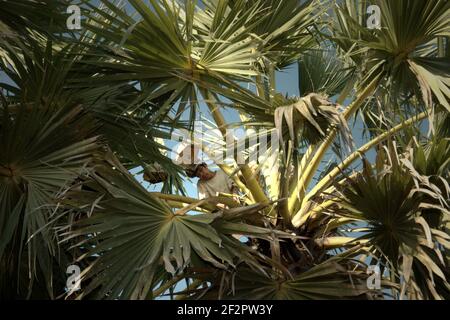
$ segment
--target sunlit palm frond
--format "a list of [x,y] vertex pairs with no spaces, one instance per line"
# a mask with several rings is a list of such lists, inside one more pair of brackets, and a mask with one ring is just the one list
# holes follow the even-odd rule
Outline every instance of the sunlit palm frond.
[[[363,82],[363,87],[373,80],[380,76],[387,77],[381,82],[389,87],[388,91],[395,92],[396,97],[403,97],[412,93],[417,94],[421,91],[427,107],[431,106],[432,92],[440,103],[450,110],[448,102],[450,95],[448,76],[445,72],[448,68],[448,59],[436,58],[436,50],[428,51],[421,50],[421,46],[430,44],[434,40],[436,49],[438,37],[449,35],[450,30],[447,22],[450,14],[450,4],[446,1],[439,1],[432,3],[418,2],[403,0],[394,2],[386,0],[380,0],[370,4],[379,6],[381,14],[381,29],[368,29],[365,13],[369,3],[348,1],[336,7],[336,23],[332,24],[333,41],[356,61],[357,65],[363,65],[365,75]],[[444,68],[435,68],[439,65]],[[410,13],[405,15],[404,11]]]
[[230,1],[230,5],[233,9],[242,2],[248,7],[257,3],[261,3],[261,9],[258,18],[258,23],[252,31],[257,35],[258,39],[257,44],[257,50],[262,53],[263,57],[260,63],[265,72],[269,74],[270,68],[282,69],[294,63],[303,52],[311,48],[316,46],[316,40],[312,31],[315,24],[319,22],[323,13],[326,9],[326,5],[324,5],[319,1],[306,1],[302,2],[292,1],[263,1],[254,0],[250,1]]

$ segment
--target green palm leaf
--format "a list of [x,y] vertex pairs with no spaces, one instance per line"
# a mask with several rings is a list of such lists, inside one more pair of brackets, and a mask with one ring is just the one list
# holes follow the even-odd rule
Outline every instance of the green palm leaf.
[[[438,299],[448,297],[450,286],[448,282],[448,267],[442,257],[442,248],[449,246],[446,239],[434,236],[437,234],[442,235],[443,221],[447,220],[450,213],[448,201],[449,187],[443,185],[448,165],[448,161],[443,158],[441,153],[428,153],[428,160],[421,149],[415,152],[412,159],[399,156],[393,146],[387,151],[379,151],[376,167],[377,173],[372,172],[370,165],[366,164],[366,169],[360,178],[352,179],[350,187],[345,189],[343,202],[341,207],[351,211],[343,216],[367,222],[369,230],[358,239],[368,239],[369,250],[386,264],[386,268],[397,270],[403,273],[404,277],[402,295],[408,287],[412,292],[417,291],[414,295],[429,299],[433,298]],[[443,145],[435,145],[440,151],[449,147],[446,140]],[[441,160],[440,165],[432,164],[435,160]],[[430,164],[430,170],[426,170],[425,162]],[[435,242],[440,243],[443,247],[435,247]],[[434,284],[438,284],[435,291]],[[410,281],[416,284],[411,286]]]
[[[233,268],[240,263],[244,263],[254,268],[261,268],[257,262],[258,253],[233,238],[232,234],[244,234],[269,239],[272,235],[284,235],[266,229],[243,224],[235,220],[233,210],[218,214],[181,215],[173,212],[165,203],[149,194],[122,166],[114,157],[109,157],[108,166],[99,166],[93,175],[94,184],[88,184],[91,189],[98,190],[101,196],[91,217],[75,223],[75,229],[67,234],[66,240],[82,237],[80,242],[75,241],[74,246],[85,250],[78,260],[98,257],[82,272],[83,281],[87,284],[80,298],[93,292],[95,298],[144,298],[152,295],[151,290],[156,289],[158,282],[153,281],[155,276],[163,266],[167,272],[174,274],[182,273],[189,266],[195,265],[198,259],[202,260],[201,267],[224,269]],[[250,207],[246,211],[254,209]]]
[[[21,273],[20,277],[26,277],[31,289],[36,273],[42,271],[49,296],[53,298],[52,277],[52,264],[61,262],[57,257],[61,254],[56,237],[51,227],[62,213],[57,209],[57,196],[66,191],[77,176],[85,170],[99,146],[97,137],[93,135],[94,125],[80,106],[68,105],[59,109],[53,108],[49,109],[38,106],[20,105],[17,112],[11,113],[5,100],[2,107],[0,130],[0,142],[3,147],[0,156],[0,257],[3,263],[11,258],[9,268],[18,268],[22,260],[28,259],[28,277]],[[27,292],[22,288],[18,288],[20,294],[26,296]],[[11,271],[6,268],[2,270],[2,277]],[[20,276],[13,272],[14,277]],[[28,255],[22,255],[26,251]]]

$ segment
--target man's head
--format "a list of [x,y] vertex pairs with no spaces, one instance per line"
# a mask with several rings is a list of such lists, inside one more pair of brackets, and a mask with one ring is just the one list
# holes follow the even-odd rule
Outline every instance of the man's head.
[[214,177],[215,173],[209,170],[208,166],[204,163],[203,163],[197,167],[195,171],[195,176],[199,178],[201,180],[206,181]]
[[214,177],[215,173],[210,171],[206,163],[202,163],[200,164],[188,166],[190,167],[185,170],[187,174],[190,178],[197,177],[201,180],[208,180]]

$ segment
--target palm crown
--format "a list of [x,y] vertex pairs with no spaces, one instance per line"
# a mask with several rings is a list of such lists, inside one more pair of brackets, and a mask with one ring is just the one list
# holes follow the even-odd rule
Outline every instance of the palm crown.
[[[375,0],[381,14],[379,30],[366,27],[366,1],[152,0],[148,2],[101,0],[99,6],[90,1],[80,1],[83,28],[79,31],[66,29],[66,1],[1,1],[0,69],[9,80],[1,85],[0,142],[0,267],[2,296],[95,299],[154,299],[168,294],[175,299],[295,299],[372,298],[449,299],[449,178],[450,152],[449,131],[450,65],[448,44],[450,5],[449,1]],[[160,139],[169,139],[174,129],[192,130],[200,105],[207,105],[213,125],[226,141],[229,124],[221,111],[229,107],[241,116],[240,127],[277,132],[281,147],[269,146],[264,162],[219,164],[240,189],[240,201],[226,195],[200,200],[184,196],[182,170],[168,158]],[[300,98],[283,96],[276,89],[276,72],[298,62]],[[159,192],[149,192],[130,174],[131,169],[147,170],[156,163],[169,175]],[[81,292],[66,289],[66,267],[72,263],[81,266]],[[359,116],[368,135],[364,145],[356,147],[348,123]],[[381,270],[380,288],[367,285],[373,266]],[[424,135],[421,123],[427,123],[431,133]],[[372,149],[377,153],[373,162],[367,154]],[[236,234],[249,238],[247,242],[236,240]]]

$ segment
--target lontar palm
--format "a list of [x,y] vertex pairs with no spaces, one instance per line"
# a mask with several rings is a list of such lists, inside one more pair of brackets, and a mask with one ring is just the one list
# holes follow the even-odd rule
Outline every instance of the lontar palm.
[[[352,1],[229,1],[130,1],[126,6],[107,0],[97,6],[87,1],[82,7],[82,30],[66,30],[65,2],[54,0],[50,9],[39,1],[5,1],[0,21],[4,41],[0,45],[1,68],[9,80],[3,84],[0,124],[0,235],[1,291],[3,296],[96,299],[153,299],[169,293],[175,299],[223,299],[244,298],[277,299],[383,298],[441,299],[449,297],[448,268],[449,163],[450,149],[448,138],[449,109],[448,1],[372,1],[381,9],[380,29],[367,28],[366,5]],[[219,164],[240,189],[241,202],[222,196],[202,201],[184,196],[181,170],[167,158],[158,138],[169,139],[172,129],[192,128],[201,104],[208,106],[215,127],[226,139],[228,124],[222,110],[233,108],[243,119],[237,126],[279,133],[280,149],[268,147],[269,160],[254,164]],[[170,176],[159,193],[147,191],[128,171],[159,163]],[[283,70],[298,62],[300,97],[286,97],[276,91],[276,72]],[[81,291],[66,292],[66,266],[76,263],[81,269]],[[354,146],[360,132],[350,129],[352,119],[361,119],[367,135],[362,146]],[[369,285],[370,271],[380,268],[380,288]],[[425,135],[421,122],[432,128],[431,135]],[[236,234],[249,238],[247,242],[236,240]],[[367,154],[374,149],[376,157]]]

